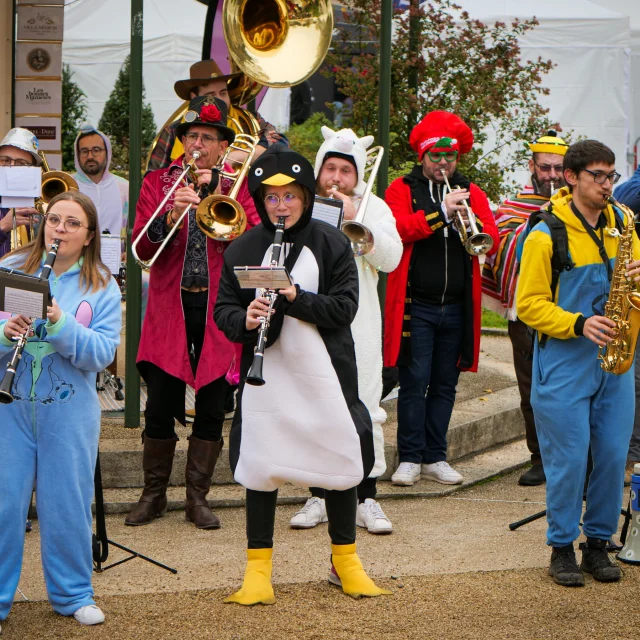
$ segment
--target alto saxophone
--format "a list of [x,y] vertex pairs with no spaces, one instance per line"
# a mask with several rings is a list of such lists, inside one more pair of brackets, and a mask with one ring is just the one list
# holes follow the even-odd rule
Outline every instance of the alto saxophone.
[[633,363],[640,326],[640,293],[638,293],[635,281],[626,275],[626,265],[634,260],[633,251],[635,219],[634,213],[627,207],[619,203],[610,196],[606,196],[605,202],[625,213],[627,221],[621,234],[617,230],[612,230],[612,235],[619,235],[619,245],[612,277],[608,300],[605,306],[605,316],[615,323],[617,332],[613,340],[603,347],[599,347],[598,354],[601,366],[604,371],[618,375],[624,374],[629,370]]

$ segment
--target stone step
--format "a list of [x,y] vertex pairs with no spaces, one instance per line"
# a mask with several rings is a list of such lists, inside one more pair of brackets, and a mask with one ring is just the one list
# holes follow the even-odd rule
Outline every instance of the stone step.
[[[449,445],[449,460],[452,461],[478,453],[495,446],[520,438],[524,432],[524,425],[519,405],[518,387],[509,387],[498,391],[457,403],[451,420],[448,437]],[[104,488],[143,487],[142,446],[138,430],[126,430],[113,420],[113,424],[103,429],[100,445],[100,454]],[[396,441],[395,400],[384,404],[389,414],[389,419],[384,429],[386,442],[385,451],[387,470],[381,479],[388,480],[398,464]],[[178,427],[176,430],[180,439],[177,444],[170,484],[176,486],[183,485],[188,441],[189,428]],[[229,464],[227,444],[217,463],[213,479],[214,484],[232,484],[234,480]],[[227,419],[223,433],[227,443],[230,423]]]
[[[455,468],[465,477],[462,485],[444,485],[430,480],[421,480],[411,487],[401,487],[392,485],[389,481],[378,481],[378,500],[435,497],[442,497],[499,475],[505,474],[526,465],[530,458],[525,441],[521,439],[460,460],[456,463]],[[140,495],[139,488],[111,488],[104,491],[105,512],[109,514],[126,514],[137,501]],[[245,506],[244,488],[236,484],[223,484],[212,487],[208,502],[213,509]],[[287,484],[279,489],[278,504],[303,504],[309,496],[308,489]],[[185,491],[184,487],[173,486],[168,488],[168,510],[184,510]]]

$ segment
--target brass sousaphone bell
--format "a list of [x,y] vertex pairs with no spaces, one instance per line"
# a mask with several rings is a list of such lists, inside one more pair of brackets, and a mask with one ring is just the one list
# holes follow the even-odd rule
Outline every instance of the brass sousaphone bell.
[[287,2],[283,0],[225,0],[223,19],[224,36],[231,56],[241,71],[257,83],[271,87],[288,87],[302,82],[311,76],[323,62],[330,45],[333,29],[333,10],[331,0],[307,0],[303,2]]

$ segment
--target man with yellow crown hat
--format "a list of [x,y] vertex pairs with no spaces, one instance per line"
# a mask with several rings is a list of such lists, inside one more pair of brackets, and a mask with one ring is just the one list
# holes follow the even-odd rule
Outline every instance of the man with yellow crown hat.
[[521,191],[501,204],[496,213],[496,223],[501,237],[498,252],[487,258],[483,268],[482,285],[484,306],[499,313],[508,319],[508,332],[512,345],[515,369],[521,400],[521,407],[525,422],[526,442],[531,455],[532,466],[521,475],[518,483],[523,486],[538,486],[546,481],[540,453],[533,412],[530,401],[532,367],[531,352],[531,341],[529,329],[517,316],[515,305],[515,295],[518,272],[518,262],[516,258],[516,247],[518,239],[531,215],[541,209],[549,200],[555,191],[565,185],[562,169],[563,158],[568,148],[567,143],[552,130],[528,145],[532,155],[527,164],[531,174],[530,181]]

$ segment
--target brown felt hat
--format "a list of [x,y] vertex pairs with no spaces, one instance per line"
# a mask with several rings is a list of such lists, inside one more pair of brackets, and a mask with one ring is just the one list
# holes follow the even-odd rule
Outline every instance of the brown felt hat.
[[194,64],[190,68],[190,78],[178,81],[174,84],[174,89],[177,95],[184,100],[189,101],[191,91],[199,86],[207,83],[214,79],[222,79],[228,81],[241,75],[241,72],[224,75],[217,64],[214,60],[203,60]]

